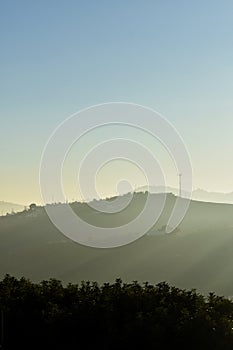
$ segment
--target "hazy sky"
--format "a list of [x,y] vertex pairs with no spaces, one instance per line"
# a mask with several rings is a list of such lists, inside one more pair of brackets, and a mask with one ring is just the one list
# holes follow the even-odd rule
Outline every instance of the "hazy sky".
[[0,200],[12,201],[26,204],[32,201],[40,201],[38,178],[39,163],[44,144],[56,126],[70,115],[83,108],[95,104],[112,101],[134,102],[156,109],[175,125],[185,141],[192,158],[194,174],[194,188],[199,187],[214,191],[233,191],[233,136],[233,2],[224,0],[220,1],[209,0],[183,1],[179,0],[143,1],[130,0],[60,1],[45,0],[37,1],[0,1],[0,92],[1,144]]

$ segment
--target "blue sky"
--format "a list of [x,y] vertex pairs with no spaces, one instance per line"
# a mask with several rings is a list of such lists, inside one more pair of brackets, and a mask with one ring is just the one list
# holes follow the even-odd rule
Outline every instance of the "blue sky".
[[192,157],[194,173],[194,186],[217,191],[233,191],[232,133],[233,127],[233,5],[232,1],[182,1],[178,0],[148,1],[69,1],[9,1],[0,2],[0,87],[1,149],[0,200],[6,200],[27,203],[34,200],[39,202],[38,170],[41,153],[45,143],[54,128],[68,116],[85,107],[103,102],[116,101],[134,102],[156,109],[175,125],[184,139]]

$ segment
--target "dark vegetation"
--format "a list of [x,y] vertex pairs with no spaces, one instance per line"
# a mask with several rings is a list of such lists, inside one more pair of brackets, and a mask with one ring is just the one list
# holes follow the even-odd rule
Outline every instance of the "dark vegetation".
[[171,348],[180,349],[233,349],[233,303],[229,300],[211,293],[205,297],[199,294],[194,290],[186,290],[173,287],[164,282],[154,285],[146,283],[142,285],[135,281],[127,284],[118,279],[113,284],[105,283],[100,286],[96,283],[85,282],[63,286],[60,281],[53,279],[36,284],[24,278],[19,279],[6,275],[0,283],[0,305],[2,317],[1,331],[4,343],[3,349],[85,349],[89,348],[112,349],[136,348],[161,349]]

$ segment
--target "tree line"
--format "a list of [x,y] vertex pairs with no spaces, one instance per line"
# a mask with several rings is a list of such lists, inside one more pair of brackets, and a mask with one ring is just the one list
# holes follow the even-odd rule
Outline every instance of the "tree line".
[[105,283],[99,286],[96,282],[84,281],[79,284],[70,283],[64,286],[58,279],[52,279],[38,283],[34,283],[25,278],[18,279],[7,274],[0,282],[1,337],[0,342],[2,349],[83,349],[94,348],[108,349],[137,348],[159,349],[163,348],[196,349],[233,349],[233,302],[223,297],[210,292],[208,296],[203,296],[195,290],[186,290],[174,287],[165,282],[152,285],[148,283],[140,284],[136,281],[124,284],[120,278],[113,283]]

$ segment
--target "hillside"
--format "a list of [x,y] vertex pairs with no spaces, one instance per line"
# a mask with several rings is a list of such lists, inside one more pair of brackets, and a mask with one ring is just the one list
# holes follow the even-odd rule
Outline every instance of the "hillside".
[[[96,280],[100,282],[113,281],[119,276],[126,281],[138,280],[140,282],[147,281],[154,283],[165,281],[183,288],[196,288],[205,294],[211,290],[226,296],[233,296],[233,205],[208,203],[192,201],[190,205],[188,213],[176,232],[168,235],[163,234],[161,230],[166,223],[176,199],[175,195],[167,194],[166,205],[160,219],[148,234],[131,244],[119,248],[105,249],[96,249],[83,246],[69,240],[54,227],[47,216],[43,207],[38,207],[34,212],[26,211],[13,215],[0,218],[0,278],[6,273],[19,277],[25,276],[37,281],[54,277],[60,279],[64,282],[75,282],[83,280]],[[134,195],[132,203],[124,210],[118,214],[98,214],[86,204],[74,203],[70,206],[85,220],[99,226],[112,227],[131,220],[139,211],[145,201],[145,194],[139,193]]]

